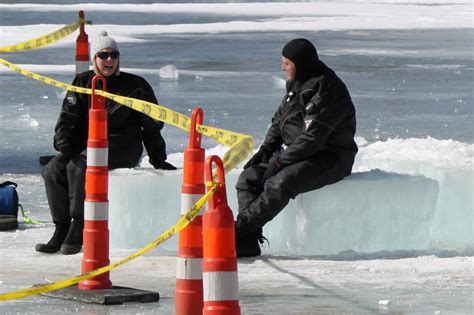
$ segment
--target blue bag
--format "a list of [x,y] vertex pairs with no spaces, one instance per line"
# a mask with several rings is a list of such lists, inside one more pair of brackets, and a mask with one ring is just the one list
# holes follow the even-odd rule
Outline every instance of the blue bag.
[[13,216],[17,219],[19,205],[18,204],[18,195],[16,190],[17,184],[13,182],[9,181],[4,181],[6,182],[0,183],[0,215],[4,215]]
[[18,202],[18,195],[16,190],[17,184],[9,181],[7,181],[0,184],[0,231],[14,230],[18,228],[18,222],[17,218],[19,205]]

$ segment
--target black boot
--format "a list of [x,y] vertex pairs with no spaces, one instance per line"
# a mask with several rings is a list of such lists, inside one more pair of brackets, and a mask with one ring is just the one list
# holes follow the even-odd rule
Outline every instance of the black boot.
[[236,241],[236,254],[237,258],[244,257],[251,257],[260,256],[261,252],[260,245],[264,243],[265,238],[262,233],[262,229],[261,228],[256,231],[250,231],[243,229],[236,223],[235,237]]
[[83,243],[83,233],[84,223],[85,222],[73,219],[66,238],[63,243],[60,249],[60,252],[65,255],[70,255],[78,253],[81,251]]
[[259,256],[261,255],[261,251],[258,238],[253,236],[254,235],[250,235],[246,237],[236,241],[236,254],[237,258],[246,257],[252,257]]
[[55,253],[59,251],[68,233],[69,228],[69,224],[56,224],[55,230],[53,235],[49,242],[46,244],[37,244],[35,248],[37,252],[50,253]]

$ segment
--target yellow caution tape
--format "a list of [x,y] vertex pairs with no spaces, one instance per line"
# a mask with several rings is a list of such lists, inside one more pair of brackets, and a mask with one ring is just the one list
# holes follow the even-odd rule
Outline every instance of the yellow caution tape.
[[[147,246],[126,258],[113,264],[98,269],[82,275],[50,284],[7,293],[0,296],[0,301],[16,299],[64,288],[73,285],[109,271],[149,251],[183,229],[189,222],[193,220],[202,207],[216,190],[217,184],[214,183],[210,190],[173,226]],[[219,143],[231,148],[225,154],[223,158],[225,174],[235,167],[248,156],[253,148],[253,138],[250,136],[210,126],[202,125],[197,125],[196,130],[207,136],[212,138]],[[160,105],[137,99],[115,95],[101,90],[96,90],[96,95],[101,95],[116,102],[141,112],[155,119],[169,124],[184,130],[189,131],[191,123],[190,118],[183,114],[174,111]],[[92,94],[92,90],[90,89],[73,86],[32,72],[19,67],[1,58],[0,63],[21,74],[49,85],[79,93]]]
[[47,292],[61,289],[78,283],[94,277],[109,271],[138,257],[146,253],[160,244],[167,240],[187,226],[199,213],[201,209],[214,193],[218,187],[218,183],[213,183],[212,186],[204,196],[200,198],[186,214],[180,218],[174,226],[170,228],[146,246],[133,254],[115,263],[111,264],[81,275],[57,282],[11,292],[0,295],[0,301],[4,301],[22,298],[33,295],[41,294]]
[[37,49],[51,44],[69,35],[77,29],[83,21],[81,19],[73,23],[65,26],[58,30],[48,34],[38,37],[34,39],[17,44],[1,48],[0,49],[0,53],[4,53],[16,51]]
[[[225,174],[234,168],[250,154],[253,148],[253,139],[250,135],[246,135],[210,126],[202,125],[198,125],[195,129],[199,132],[230,148],[223,157],[224,168]],[[189,131],[191,123],[190,118],[185,115],[160,105],[138,99],[120,96],[100,90],[96,90],[96,94],[103,96],[123,105],[145,114],[153,118],[184,130]],[[11,63],[4,59],[0,59],[0,64],[4,65],[13,70],[23,75],[42,82],[46,84],[70,91],[87,94],[91,95],[93,90],[70,85],[32,72],[19,67]]]

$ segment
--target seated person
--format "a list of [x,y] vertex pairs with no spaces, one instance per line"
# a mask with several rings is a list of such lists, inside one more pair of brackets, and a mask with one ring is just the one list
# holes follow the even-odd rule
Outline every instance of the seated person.
[[299,194],[313,190],[338,182],[350,174],[358,148],[354,140],[356,125],[355,109],[348,91],[345,85],[335,72],[319,60],[316,49],[307,39],[293,39],[285,45],[282,52],[282,68],[287,74],[286,93],[272,119],[272,123],[258,152],[246,163],[236,185],[238,201],[238,214],[236,224],[236,245],[237,257],[246,257],[257,256],[261,254],[259,242],[263,244],[262,227],[284,209],[288,202]]
[[[86,153],[88,134],[89,111],[91,104],[91,95],[73,92],[68,92],[65,96],[59,118],[55,128],[54,147],[60,152],[44,167],[43,174],[48,202],[55,227],[54,234],[47,244],[36,244],[36,251],[46,253],[60,252],[66,255],[78,253],[82,249],[83,238],[85,187]],[[107,99],[106,104],[108,123],[108,169],[136,167],[140,162],[144,145],[149,157],[150,162],[156,169],[175,170],[174,166],[166,162],[166,149],[165,142],[161,134],[163,123],[155,120],[137,111]],[[120,71],[120,54],[117,42],[103,30],[92,42],[91,51],[93,58],[93,70],[79,74],[74,80],[72,84],[79,87],[90,88],[94,76],[99,74],[105,77],[107,92],[127,97],[135,98],[158,104],[153,90],[144,78]],[[101,89],[102,82],[98,79],[96,88]]]

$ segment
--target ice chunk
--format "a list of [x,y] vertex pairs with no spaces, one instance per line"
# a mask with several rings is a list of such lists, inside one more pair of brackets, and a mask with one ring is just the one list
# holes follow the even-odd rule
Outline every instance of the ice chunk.
[[[180,218],[180,193],[182,177],[182,171],[162,171],[151,169],[132,170],[120,169],[110,172],[109,180],[109,197],[110,209],[109,213],[110,239],[111,247],[122,248],[136,248],[144,246],[173,225]],[[176,250],[177,238],[176,236],[159,248]]]
[[[341,182],[299,196],[288,205],[286,209],[263,229],[272,246],[264,248],[265,253],[284,253],[308,255],[332,255],[340,253],[347,255],[358,252],[370,253],[380,251],[417,250],[450,250],[462,252],[474,248],[472,231],[473,181],[472,157],[474,150],[474,145],[449,140],[423,139],[391,139],[385,142],[368,143],[364,138],[358,138],[359,151],[352,175]],[[111,246],[126,248],[143,246],[172,225],[179,216],[182,171],[166,172],[144,169],[112,172],[110,177],[111,229]],[[228,203],[236,215],[237,207],[235,184],[240,170],[235,170],[226,176]],[[182,167],[182,154],[171,154],[168,159],[176,166]],[[207,154],[222,154],[226,149],[220,146],[207,150]],[[177,242],[175,238],[165,244],[165,248],[175,250]],[[150,167],[145,158],[142,166]],[[148,193],[142,198],[142,190]]]
[[177,68],[173,65],[169,64],[164,66],[159,69],[159,76],[164,79],[178,79],[179,75]]
[[31,118],[29,122],[30,127],[38,127],[39,125],[38,121],[36,119],[32,118]]
[[437,140],[429,137],[425,139],[390,139],[384,142],[377,142],[361,148],[356,158],[354,170],[361,171],[377,168],[390,172],[396,172],[414,175],[421,175],[436,180],[439,185],[439,194],[437,199],[436,210],[431,233],[434,248],[442,248],[447,250],[465,248],[474,248],[474,236],[472,231],[474,196],[473,180],[474,176],[473,160],[474,150],[474,144],[468,144],[452,140]]
[[38,127],[39,125],[38,121],[30,116],[30,114],[23,114],[18,116],[17,116],[16,120],[19,122],[24,123],[31,127]]
[[381,251],[422,250],[428,249],[430,245],[430,231],[435,210],[438,187],[435,181],[419,176],[409,176],[373,170],[369,172],[356,173],[341,182],[299,196],[270,223],[265,226],[264,233],[269,238],[272,251],[278,249],[292,254],[309,255],[336,255],[342,252],[351,251],[362,253],[372,253]]
[[[348,179],[322,189],[300,195],[293,201],[271,222],[265,226],[264,232],[270,241],[271,247],[265,252],[310,255],[331,255],[350,250],[358,252],[372,252],[384,250],[417,249],[427,249],[430,244],[430,230],[434,213],[438,188],[435,181],[423,177],[387,173],[380,171],[371,171],[351,175]],[[117,170],[110,173],[109,188],[110,214],[110,239],[112,248],[138,248],[147,244],[174,224],[179,217],[182,170],[165,172],[149,169],[139,170]],[[237,207],[235,185],[239,172],[235,171],[226,176],[228,202],[236,215]],[[167,250],[177,250],[177,236],[160,247]]]

